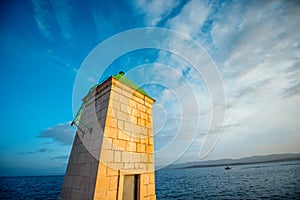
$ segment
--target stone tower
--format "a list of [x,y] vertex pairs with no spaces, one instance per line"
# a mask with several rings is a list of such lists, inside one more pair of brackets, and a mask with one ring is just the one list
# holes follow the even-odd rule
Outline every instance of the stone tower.
[[156,199],[155,191],[154,172],[154,152],[152,120],[152,106],[155,101],[146,92],[124,76],[123,71],[118,74],[110,77],[100,84],[92,88],[89,92],[87,96],[83,98],[83,104],[74,120],[72,124],[77,125],[77,130],[70,156],[65,176],[60,199],[110,199],[119,200]]

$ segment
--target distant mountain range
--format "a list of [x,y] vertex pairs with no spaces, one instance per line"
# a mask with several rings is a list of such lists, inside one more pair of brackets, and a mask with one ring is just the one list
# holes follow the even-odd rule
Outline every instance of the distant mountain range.
[[274,162],[300,160],[300,154],[297,154],[287,153],[285,154],[273,154],[269,155],[257,156],[246,157],[238,159],[226,159],[214,160],[204,161],[192,162],[177,164],[173,164],[173,165],[166,167],[169,168],[175,169],[182,168],[197,168],[206,167],[227,166],[239,165],[248,164],[252,164],[265,163]]

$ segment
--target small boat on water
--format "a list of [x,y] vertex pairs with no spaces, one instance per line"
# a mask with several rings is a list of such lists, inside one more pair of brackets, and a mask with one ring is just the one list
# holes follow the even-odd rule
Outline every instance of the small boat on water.
[[230,170],[232,168],[228,166],[224,168],[226,169],[224,170]]

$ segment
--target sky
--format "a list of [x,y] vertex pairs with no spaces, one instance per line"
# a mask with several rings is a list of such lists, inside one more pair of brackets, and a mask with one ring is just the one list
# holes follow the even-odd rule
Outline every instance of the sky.
[[[0,176],[64,174],[76,129],[70,125],[78,106],[74,98],[75,84],[87,57],[98,45],[119,33],[137,28],[156,27],[172,30],[184,35],[201,46],[213,63],[221,78],[223,90],[218,93],[225,93],[224,122],[216,127],[212,126],[212,113],[215,106],[210,83],[204,73],[179,55],[160,49],[141,49],[129,52],[116,58],[109,66],[96,66],[104,72],[84,79],[86,84],[91,86],[123,69],[131,80],[141,85],[156,101],[153,108],[155,143],[155,152],[159,160],[174,156],[176,163],[204,160],[231,158],[278,153],[300,153],[300,125],[299,121],[300,105],[300,1],[207,1],[152,0],[118,1],[79,1],[29,0],[20,1],[1,1],[0,12],[0,90],[2,95],[0,102],[2,110],[0,132]],[[216,131],[215,144],[207,156],[200,159],[199,152],[207,140],[208,130],[214,130],[220,127],[221,132]],[[169,49],[186,49],[180,42],[169,38],[153,38],[153,41],[159,41],[167,45]],[[169,145],[183,146],[188,144],[181,153],[172,148],[163,148]],[[194,52],[185,50],[192,57],[200,56]],[[135,37],[128,37],[129,43],[135,44]],[[210,66],[203,56],[203,66]]]

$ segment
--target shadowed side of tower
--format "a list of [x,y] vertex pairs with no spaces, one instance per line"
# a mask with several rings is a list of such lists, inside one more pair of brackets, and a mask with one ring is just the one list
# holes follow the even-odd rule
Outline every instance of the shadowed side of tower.
[[84,103],[84,108],[80,115],[80,119],[75,122],[78,127],[68,164],[61,195],[61,199],[129,199],[156,199],[155,193],[154,170],[154,147],[152,121],[152,107],[154,100],[146,92],[124,76],[123,72],[109,78],[101,84],[97,86],[83,99]]

